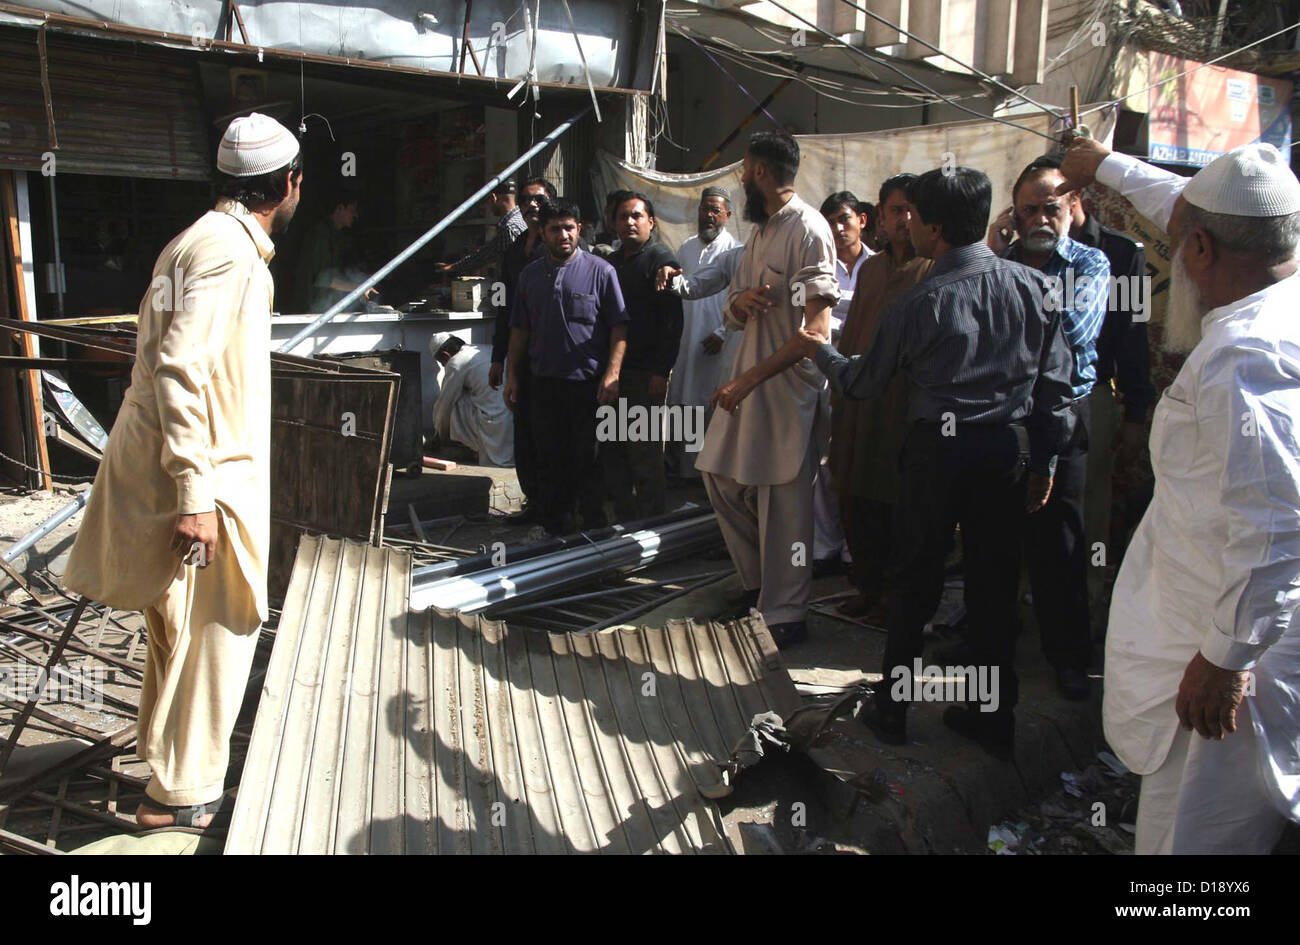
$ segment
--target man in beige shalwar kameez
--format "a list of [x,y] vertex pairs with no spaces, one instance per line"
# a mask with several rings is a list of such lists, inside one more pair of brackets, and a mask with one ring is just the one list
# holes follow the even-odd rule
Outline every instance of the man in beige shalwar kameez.
[[756,603],[778,645],[796,643],[806,635],[806,614],[810,596],[813,558],[813,477],[821,450],[814,445],[814,431],[828,433],[825,417],[818,424],[819,398],[826,379],[799,351],[797,332],[801,326],[829,335],[831,308],[839,297],[833,238],[825,217],[795,194],[794,182],[799,162],[798,146],[791,137],[773,133],[754,134],[744,159],[745,217],[756,223],[730,287],[725,316],[728,327],[744,329],[732,376],[713,396],[716,406],[695,468],[701,471],[731,557],[747,591],[757,591]]
[[228,742],[243,698],[261,622],[267,616],[266,583],[269,536],[270,336],[273,284],[267,265],[275,252],[270,233],[286,226],[297,205],[301,175],[298,141],[275,120],[255,114],[231,122],[217,153],[219,203],[163,249],[139,311],[137,348],[131,383],[112,431],[64,577],[68,588],[114,607],[144,611],[148,646],[139,715],[137,754],[153,771],[136,818],[144,826],[207,826],[220,801],[228,762]]

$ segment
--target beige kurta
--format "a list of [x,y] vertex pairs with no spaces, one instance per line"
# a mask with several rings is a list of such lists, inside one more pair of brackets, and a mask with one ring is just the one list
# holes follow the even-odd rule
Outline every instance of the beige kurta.
[[64,577],[66,587],[121,609],[142,609],[158,601],[178,573],[181,561],[169,548],[176,515],[219,510],[226,540],[216,554],[233,554],[245,587],[229,587],[227,594],[247,593],[260,619],[266,619],[266,578],[269,538],[270,338],[273,283],[267,264],[275,252],[272,240],[242,205],[224,200],[169,243],[160,254],[139,311],[137,351],[130,386],[110,436]]
[[[742,327],[731,313],[731,305],[740,292],[766,284],[772,287],[769,294],[776,304],[760,317],[743,324],[743,334],[730,380],[774,354],[803,324],[804,306],[796,303],[795,286],[802,286],[803,303],[822,297],[833,303],[839,298],[833,240],[829,225],[818,211],[795,195],[763,224],[754,226],[730,287],[726,315],[729,327]],[[793,481],[800,472],[818,413],[819,394],[826,381],[811,360],[804,359],[758,386],[733,412],[714,410],[696,466],[698,470],[724,476],[744,485],[773,485]]]

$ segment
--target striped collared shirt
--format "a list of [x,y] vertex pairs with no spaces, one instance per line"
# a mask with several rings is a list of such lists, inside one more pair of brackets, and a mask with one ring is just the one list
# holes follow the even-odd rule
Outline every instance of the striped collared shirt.
[[[1061,311],[1063,329],[1072,354],[1071,387],[1076,398],[1088,396],[1097,378],[1097,343],[1105,318],[1109,296],[1110,266],[1108,258],[1100,249],[1089,247],[1066,236],[1061,238],[1041,270],[1049,279],[1057,306]],[[1005,254],[1006,259],[1021,263],[1021,242],[1015,242]]]

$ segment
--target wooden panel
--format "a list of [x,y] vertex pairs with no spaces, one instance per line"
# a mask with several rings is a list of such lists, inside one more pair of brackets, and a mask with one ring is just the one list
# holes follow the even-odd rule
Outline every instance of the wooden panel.
[[[268,568],[268,593],[273,602],[281,599],[287,586],[300,536],[305,530],[375,543],[382,532],[399,382],[399,375],[346,364],[277,353],[269,354],[272,368],[271,499],[271,544]],[[0,330],[10,329],[132,355],[135,337],[132,329],[112,331],[70,326],[54,326],[0,318]],[[110,430],[114,417],[97,417]],[[350,421],[345,431],[345,415],[350,415]]]
[[50,100],[58,149],[53,151],[35,29],[0,28],[0,125],[3,129],[0,168],[42,170],[44,153],[53,152],[58,172],[195,180],[210,180],[215,147],[204,115],[196,66],[147,48],[50,34],[46,42]]
[[[13,173],[0,171],[0,194],[5,222],[5,240],[9,258],[4,261],[13,274],[14,297],[17,301],[18,316],[21,321],[29,322],[35,319],[35,313],[29,311],[27,295],[24,290],[25,264],[22,254],[16,183]],[[34,369],[21,372],[23,392],[26,396],[26,414],[32,425],[31,434],[35,447],[35,464],[42,472],[37,487],[52,491],[48,450],[44,432],[44,420],[39,373]],[[19,338],[21,356],[29,358],[35,357],[37,353],[32,334],[24,333]]]
[[272,520],[268,588],[271,599],[279,600],[287,586],[299,537],[306,531],[376,542],[381,531],[399,380],[398,375],[349,366],[317,362],[313,365],[272,364],[272,435],[271,464]]

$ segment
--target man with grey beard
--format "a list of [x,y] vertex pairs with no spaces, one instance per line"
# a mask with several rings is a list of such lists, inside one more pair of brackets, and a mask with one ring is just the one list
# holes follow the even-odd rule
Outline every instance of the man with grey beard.
[[1076,189],[1096,180],[1127,197],[1138,211],[1166,229],[1171,243],[1172,275],[1164,346],[1189,355],[1156,409],[1151,439],[1155,494],[1124,559],[1114,589],[1106,648],[1104,718],[1107,740],[1130,769],[1143,776],[1137,821],[1137,853],[1268,853],[1276,846],[1288,820],[1300,823],[1300,575],[1300,348],[1296,323],[1300,292],[1295,254],[1300,232],[1300,187],[1283,154],[1269,144],[1250,144],[1223,155],[1187,180],[1083,139],[1075,139],[1063,160],[1064,188]]
[[[1089,554],[1084,524],[1084,509],[1090,426],[1089,398],[1097,376],[1097,342],[1107,310],[1110,265],[1103,251],[1072,240],[1068,235],[1079,193],[1056,194],[1062,179],[1059,160],[1045,155],[1028,164],[1012,188],[1013,203],[990,228],[988,242],[1003,257],[1040,270],[1054,282],[1054,307],[1060,309],[1063,329],[1071,350],[1072,434],[1058,455],[1052,492],[1043,510],[1025,521],[1026,559],[1042,649],[1055,670],[1061,693],[1070,700],[1087,699],[1090,688],[1088,672],[1092,657],[1091,627],[1087,589]],[[1009,226],[1019,238],[1007,246],[1003,234]]]

